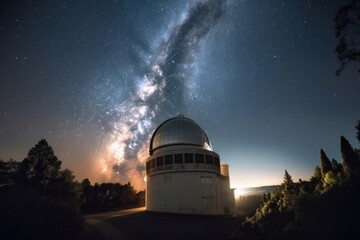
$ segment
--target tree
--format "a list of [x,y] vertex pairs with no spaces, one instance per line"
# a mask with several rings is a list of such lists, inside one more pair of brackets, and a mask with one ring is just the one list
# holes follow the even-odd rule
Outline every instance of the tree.
[[[81,233],[83,225],[83,219],[79,211],[80,184],[75,181],[75,177],[69,169],[60,170],[61,163],[55,155],[51,147],[44,138],[38,142],[29,152],[27,157],[20,163],[13,182],[0,187],[0,231],[2,236],[6,239],[75,239],[81,237]],[[8,169],[7,173],[12,172]]]
[[42,139],[28,152],[28,156],[21,162],[20,168],[17,175],[17,179],[18,183],[26,184],[31,183],[29,184],[45,187],[49,184],[50,181],[56,179],[59,175],[61,163],[55,155],[53,149],[49,145],[45,139]]
[[305,181],[301,181],[294,183],[290,174],[285,170],[284,180],[280,187],[272,193],[270,197],[264,196],[264,201],[256,211],[254,215],[244,221],[243,226],[245,239],[304,239],[309,238],[334,239],[351,238],[359,233],[356,223],[360,213],[356,207],[359,201],[358,187],[360,183],[360,158],[345,138],[341,135],[341,151],[343,160],[343,164],[338,163],[335,159],[330,162],[324,151],[320,149],[321,161],[321,168],[317,166],[314,170],[314,173],[309,182]]
[[343,172],[343,165],[339,163],[334,159],[332,159],[331,163],[332,169],[335,173],[339,173],[342,174]]
[[325,177],[326,173],[327,173],[332,170],[332,166],[330,161],[329,159],[323,150],[322,148],[320,151],[320,157],[321,169],[322,177]]
[[355,0],[351,3],[343,6],[338,12],[334,20],[335,24],[336,36],[339,40],[335,51],[338,55],[341,65],[340,69],[336,71],[336,74],[339,75],[346,65],[350,62],[360,62],[360,0]]
[[17,162],[12,159],[8,160],[10,161],[6,161],[0,160],[0,186],[11,184],[15,183],[14,182],[14,177],[20,166],[20,162]]
[[358,120],[357,125],[355,127],[357,130],[357,138],[359,142],[359,146],[360,144],[360,120]]
[[292,176],[286,171],[288,170],[285,170],[284,178],[284,182],[282,182],[286,185],[294,184],[293,183]]
[[145,191],[140,191],[139,193],[138,191],[136,198],[137,196],[137,198],[136,202],[138,206],[145,206]]
[[282,185],[283,187],[283,204],[282,204],[284,208],[288,208],[291,204],[296,194],[296,187],[294,183],[290,174],[285,169],[284,180]]
[[349,176],[355,175],[359,173],[360,167],[360,162],[359,158],[352,147],[348,141],[345,137],[341,136],[341,152],[343,160],[343,166],[345,173]]
[[310,180],[310,182],[314,184],[315,185],[319,183],[322,177],[321,169],[317,166],[316,166],[314,170],[313,174]]
[[68,169],[60,170],[57,178],[52,180],[48,185],[47,190],[48,194],[49,194],[58,199],[61,199],[70,202],[74,202],[72,203],[79,206],[80,202],[82,194],[82,189],[81,184],[76,181],[75,182],[75,177],[72,171]]

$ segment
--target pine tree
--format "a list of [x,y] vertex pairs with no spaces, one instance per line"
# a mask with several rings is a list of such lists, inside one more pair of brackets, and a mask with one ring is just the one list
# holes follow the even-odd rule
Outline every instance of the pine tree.
[[290,208],[288,207],[291,206],[292,202],[293,201],[296,194],[296,188],[291,176],[287,171],[288,170],[285,170],[284,179],[282,186],[283,186],[283,194],[282,207],[286,208]]
[[357,138],[360,146],[360,120],[358,120],[357,125],[355,127],[357,130]]
[[21,163],[20,168],[17,175],[17,182],[21,184],[30,184],[38,186],[46,187],[51,181],[56,179],[59,175],[60,171],[61,163],[55,155],[52,148],[45,139],[41,139],[28,153],[28,155]]
[[358,156],[348,141],[345,137],[341,136],[341,152],[343,160],[343,166],[345,173],[349,176],[355,175],[359,173],[360,167],[360,161]]
[[284,179],[284,184],[287,185],[292,185],[293,183],[293,181],[291,175],[286,171],[288,170],[285,170]]
[[332,166],[330,161],[329,159],[323,150],[322,148],[320,151],[320,157],[321,169],[322,177],[324,178],[327,172],[331,171],[332,170]]

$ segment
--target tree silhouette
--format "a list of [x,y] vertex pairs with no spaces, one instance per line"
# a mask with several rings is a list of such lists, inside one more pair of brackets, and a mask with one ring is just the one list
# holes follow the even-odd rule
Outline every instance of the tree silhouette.
[[84,179],[81,184],[82,190],[82,210],[86,212],[95,212],[121,208],[125,208],[145,205],[145,192],[143,191],[137,193],[133,187],[129,182],[123,185],[119,183],[102,183],[100,184],[96,183],[92,186],[88,179]]
[[56,179],[59,175],[61,163],[55,155],[53,149],[49,145],[45,139],[41,139],[28,153],[28,155],[21,163],[20,168],[17,175],[17,182],[20,184],[29,184],[44,187],[46,187],[51,181]]
[[284,186],[289,185],[293,185],[293,181],[291,176],[287,171],[286,169],[285,171],[284,178],[284,182],[282,182],[286,185]]
[[360,185],[360,159],[348,141],[341,135],[341,151],[343,160],[343,164],[339,163],[334,159],[330,162],[324,151],[320,149],[320,161],[321,167],[316,167],[310,181],[299,180],[299,182],[294,183],[290,174],[285,169],[284,180],[280,187],[272,192],[270,196],[264,196],[264,201],[256,211],[252,217],[246,218],[243,224],[243,239],[351,239],[355,236],[359,235],[359,229],[357,225],[357,219],[360,214],[359,208],[357,207],[360,200],[358,189]]
[[28,153],[27,157],[18,165],[18,169],[9,183],[0,187],[0,228],[1,236],[5,239],[75,239],[80,237],[83,225],[83,220],[82,216],[79,212],[79,201],[81,193],[81,187],[75,180],[73,173],[69,169],[60,170],[61,163],[55,155],[51,147],[44,138],[38,142]]
[[297,191],[296,192],[296,187],[294,183],[291,175],[285,170],[283,185],[283,207],[285,208],[289,208],[289,207],[292,203],[293,200],[296,195]]
[[360,120],[358,120],[357,125],[355,127],[357,130],[357,138],[360,146]]
[[323,150],[322,148],[320,151],[320,161],[322,177],[325,177],[326,173],[327,173],[332,170],[332,166],[330,161],[329,159]]
[[359,156],[357,155],[352,147],[348,141],[345,137],[341,136],[341,152],[343,160],[343,166],[344,170],[348,176],[352,177],[351,176],[359,174],[360,167],[360,163]]
[[338,43],[335,50],[341,63],[340,69],[336,71],[336,74],[339,75],[346,65],[350,62],[360,62],[360,0],[355,0],[351,3],[343,6],[338,12],[335,18],[335,24],[336,36],[338,39]]
[[0,186],[11,184],[15,183],[14,182],[14,178],[20,166],[20,163],[15,161],[12,159],[8,160],[10,161],[6,161],[0,160]]

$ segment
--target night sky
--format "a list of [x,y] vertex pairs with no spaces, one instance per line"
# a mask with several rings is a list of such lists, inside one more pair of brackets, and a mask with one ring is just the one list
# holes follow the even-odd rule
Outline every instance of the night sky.
[[341,66],[334,51],[337,43],[333,21],[337,11],[346,1],[309,0],[289,1],[272,0],[186,1],[133,1],[66,1],[60,1],[0,1],[0,159],[7,160],[11,158],[21,161],[40,139],[46,138],[65,167],[71,169],[79,180],[131,182],[139,190],[144,188],[144,162],[148,154],[148,141],[156,127],[166,119],[182,114],[194,120],[206,131],[215,151],[221,156],[221,160],[230,165],[231,187],[243,187],[281,184],[285,168],[296,180],[309,178],[319,161],[320,148],[324,149],[328,156],[341,162],[340,137],[342,134],[357,148],[355,124],[360,118],[360,76],[355,65],[348,65],[339,77],[334,72]]

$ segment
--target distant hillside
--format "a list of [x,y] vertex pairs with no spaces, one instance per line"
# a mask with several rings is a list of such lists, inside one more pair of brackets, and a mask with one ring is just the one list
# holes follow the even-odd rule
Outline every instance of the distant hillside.
[[258,207],[260,207],[261,203],[263,203],[263,197],[264,193],[271,193],[281,185],[271,185],[269,186],[264,186],[247,188],[241,189],[241,191],[240,196],[236,198],[236,203],[237,215],[245,217],[248,216],[252,216],[255,212]]
[[240,194],[245,196],[248,195],[263,195],[265,193],[270,193],[272,192],[280,186],[281,185],[271,185],[267,186],[263,186],[257,187],[245,188],[241,191],[244,193]]

